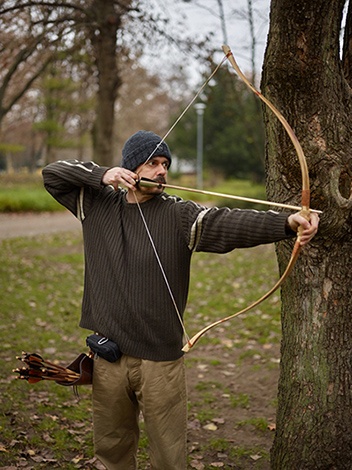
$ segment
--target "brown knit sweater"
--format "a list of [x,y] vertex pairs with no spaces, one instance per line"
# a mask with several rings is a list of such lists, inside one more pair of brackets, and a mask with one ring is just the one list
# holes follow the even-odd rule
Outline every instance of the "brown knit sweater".
[[[82,221],[84,242],[85,264],[84,291],[80,326],[93,331],[97,331],[116,342],[124,354],[146,359],[160,361],[175,360],[182,355],[183,331],[160,268],[143,223],[137,204],[127,204],[125,190],[116,191],[110,186],[103,186],[100,179],[108,168],[99,166],[92,162],[60,161],[49,165],[43,171],[44,185],[50,194]],[[195,203],[163,193],[140,205],[179,310],[182,315],[186,306],[189,284],[189,271],[192,252],[197,251],[223,253],[239,248],[274,242],[289,237],[285,230],[287,215],[271,211],[263,212],[222,208],[206,208]]]

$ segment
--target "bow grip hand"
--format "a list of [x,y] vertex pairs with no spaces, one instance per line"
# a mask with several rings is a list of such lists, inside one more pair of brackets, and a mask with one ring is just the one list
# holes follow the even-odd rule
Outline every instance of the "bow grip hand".
[[316,234],[318,230],[319,222],[319,218],[318,214],[307,211],[301,211],[301,212],[290,215],[287,222],[292,230],[298,233],[298,239],[301,246],[307,245]]

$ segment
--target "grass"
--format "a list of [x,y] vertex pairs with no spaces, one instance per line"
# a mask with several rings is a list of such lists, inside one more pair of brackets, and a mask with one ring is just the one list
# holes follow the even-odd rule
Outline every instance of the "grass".
[[259,431],[264,432],[268,430],[269,423],[267,419],[265,418],[252,418],[238,423],[239,426],[242,426],[248,424],[254,426],[254,428],[258,430]]
[[[203,189],[224,194],[240,196],[244,196],[248,198],[266,199],[264,185],[245,180],[237,180],[231,179],[218,182],[212,186],[205,184]],[[194,193],[190,194],[189,192],[179,190],[176,194],[185,199],[192,199],[200,203],[208,203],[210,200],[213,205],[220,207],[223,206],[231,207],[244,208],[249,208],[248,202],[245,202],[233,199]],[[170,177],[170,184],[180,185],[187,187],[195,187],[195,182],[191,180],[184,183],[182,181],[173,181]],[[255,203],[251,203],[251,208],[263,210],[263,205]],[[167,191],[171,194],[175,192],[171,189]]]
[[[259,459],[263,459],[267,461],[269,457],[268,453],[259,448],[255,447],[251,447],[235,446],[231,445],[228,440],[224,439],[211,439],[208,445],[202,449],[204,453],[205,452],[210,451],[215,451],[219,454],[223,453],[229,456],[229,459],[236,464],[240,466],[235,468],[242,468],[241,463],[245,459],[253,459],[253,461],[258,461],[258,465],[253,466],[252,468],[256,468],[258,469],[263,468]],[[215,463],[214,465],[206,465],[203,470],[210,470],[216,468],[221,468],[225,470],[229,470],[235,467],[233,463],[228,466],[224,463],[222,463],[221,467]]]
[[[90,468],[88,463],[93,456],[91,422],[90,387],[81,387],[79,402],[75,399],[71,389],[54,384],[42,382],[31,386],[22,381],[14,381],[12,369],[19,365],[15,358],[22,350],[40,353],[49,359],[57,358],[60,363],[67,364],[80,352],[85,350],[85,339],[87,332],[78,328],[83,277],[83,250],[81,236],[62,233],[58,236],[53,235],[27,239],[20,238],[1,241],[0,255],[0,280],[2,288],[0,319],[1,360],[0,385],[2,400],[0,419],[0,442],[4,449],[0,454],[0,461],[3,465],[20,464],[22,457],[51,462],[52,469],[59,462],[65,461],[65,469],[78,468],[71,460],[76,459],[85,460],[85,468]],[[270,248],[262,247],[246,255],[234,253],[214,259],[212,255],[197,254],[193,263],[189,305],[186,316],[186,324],[189,332],[197,332],[202,324],[235,310],[259,295],[269,281],[258,269],[258,258],[261,266],[268,264],[274,270],[275,266]],[[264,330],[267,338],[271,335],[262,326],[269,322],[258,312],[243,319],[238,319],[226,332],[227,341],[232,341],[232,347],[236,348],[250,337],[260,340]],[[191,405],[197,408],[198,419],[203,423],[213,418],[214,413],[209,406],[212,401],[212,391],[221,390],[221,383],[210,380],[199,384],[198,391],[205,394],[200,402]],[[278,300],[266,303],[264,314],[277,319]],[[221,341],[221,328],[203,337],[201,341],[204,346],[211,344],[215,336]],[[231,396],[232,406],[247,406],[249,399],[246,395]],[[195,367],[199,360],[190,356],[189,361]],[[219,368],[219,362],[211,359],[212,367]],[[277,324],[271,325],[276,333],[270,337],[276,339]],[[242,283],[241,288],[235,285],[240,277]]]
[[0,268],[0,281],[4,291],[1,300],[1,318],[0,335],[2,347],[0,357],[3,365],[0,376],[2,401],[0,420],[0,432],[2,444],[6,450],[0,453],[0,463],[20,463],[23,457],[38,463],[50,462],[53,466],[62,460],[66,461],[65,469],[77,468],[69,462],[79,455],[83,444],[86,459],[93,457],[91,426],[87,426],[87,418],[91,413],[90,392],[88,388],[81,387],[79,404],[72,394],[72,389],[42,382],[31,387],[25,382],[13,380],[12,369],[21,364],[14,358],[24,350],[30,352],[38,352],[67,364],[84,348],[85,333],[77,328],[79,312],[83,267],[82,240],[60,235],[47,238],[6,240],[1,243]]
[[[85,339],[87,332],[78,328],[83,282],[83,249],[81,235],[69,233],[54,235],[4,240],[0,242],[0,283],[2,290],[0,301],[0,358],[2,365],[0,369],[0,466],[13,466],[26,468],[64,468],[68,470],[80,468],[89,469],[97,468],[93,458],[91,404],[91,387],[80,387],[78,401],[70,388],[43,382],[31,385],[24,381],[14,380],[12,369],[21,365],[15,358],[23,351],[37,352],[49,359],[55,359],[66,365],[79,353],[86,350]],[[184,321],[190,337],[206,324],[236,311],[262,295],[276,280],[276,264],[271,245],[247,250],[240,250],[224,255],[217,255],[198,253],[193,257],[189,301]],[[191,392],[189,409],[203,425],[218,417],[213,398],[223,395],[225,387],[221,381],[212,378],[211,372],[226,367],[226,356],[238,350],[238,366],[252,359],[259,345],[267,343],[280,343],[279,298],[273,296],[254,311],[207,333],[199,342],[198,350],[210,351],[214,346],[224,352],[220,360],[211,354],[206,357],[189,354],[186,358],[187,370],[196,370],[199,365],[206,364],[210,367],[205,376]],[[46,194],[41,185],[40,176],[36,181],[25,176],[5,180],[0,176],[0,211],[5,211],[4,194],[8,193],[14,208],[16,197],[22,194],[21,211],[25,207],[23,202],[32,194],[35,207],[39,209]],[[202,445],[205,455],[208,449],[210,462],[213,449],[226,448],[235,462],[239,462],[255,451],[251,448],[234,447],[228,439]],[[229,391],[226,401],[238,410],[250,405],[249,395]],[[139,460],[141,470],[148,469],[148,442],[142,430]],[[252,342],[256,348],[241,352]],[[226,185],[219,190],[223,192],[233,191]],[[264,456],[266,452],[262,449],[255,452]],[[257,429],[261,423],[250,422]],[[205,463],[205,469],[214,467]],[[44,203],[45,210],[52,210]]]
[[[189,333],[195,331],[192,327],[192,322],[198,322],[201,316],[204,324],[212,318],[221,318],[234,313],[255,300],[265,293],[273,283],[275,276],[276,264],[271,247],[257,247],[245,250],[240,250],[224,255],[216,255],[201,253],[197,253],[193,261],[194,270],[198,271],[197,275],[192,277],[189,300],[190,300],[186,313],[186,323]],[[241,348],[248,343],[248,340],[261,343],[274,342],[279,343],[281,336],[280,322],[277,313],[280,308],[280,300],[278,296],[272,296],[265,303],[265,311],[260,307],[239,317],[241,321],[232,320],[233,327],[227,329],[227,340],[229,348],[236,347]],[[221,343],[218,332],[228,325],[209,331],[200,341],[213,344]],[[241,329],[237,328],[240,323]]]
[[63,210],[62,206],[61,206],[44,190],[41,175],[39,174],[13,174],[9,175],[5,174],[0,174],[0,212],[23,212],[27,211],[38,212],[47,211],[49,212],[54,211]]
[[232,407],[237,408],[237,407],[248,408],[249,406],[250,401],[250,397],[247,394],[243,393],[239,393],[241,394],[234,395],[230,395],[229,399]]

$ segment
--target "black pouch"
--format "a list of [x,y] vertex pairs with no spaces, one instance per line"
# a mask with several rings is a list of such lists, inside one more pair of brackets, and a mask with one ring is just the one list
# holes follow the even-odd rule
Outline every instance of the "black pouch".
[[115,362],[123,355],[116,343],[109,339],[100,335],[92,334],[86,338],[86,344],[91,350],[93,352],[104,359],[110,362]]

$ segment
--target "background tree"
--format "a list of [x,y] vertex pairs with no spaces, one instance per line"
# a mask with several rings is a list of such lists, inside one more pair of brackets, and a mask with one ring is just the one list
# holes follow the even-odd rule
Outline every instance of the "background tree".
[[114,163],[119,164],[123,144],[130,135],[140,129],[152,130],[163,137],[170,126],[170,116],[179,113],[179,102],[190,94],[186,77],[181,67],[176,66],[174,72],[170,70],[167,81],[163,79],[158,72],[154,73],[142,66],[142,54],[136,55],[133,59],[126,56],[121,59],[123,63],[120,65],[122,83],[115,108],[116,118],[116,151]]
[[[3,119],[12,108],[30,88],[34,82],[43,72],[52,58],[56,50],[57,43],[61,34],[61,30],[56,30],[54,34],[50,29],[44,30],[34,22],[30,11],[17,11],[15,15],[8,11],[2,12],[0,9],[0,51],[1,57],[0,80],[0,128]],[[46,16],[46,12],[40,9],[36,12],[37,18]]]
[[[352,420],[351,368],[352,348],[352,302],[350,278],[352,270],[351,218],[352,198],[351,194],[352,170],[351,160],[352,142],[351,101],[351,4],[349,2],[342,61],[340,55],[340,36],[345,0],[310,1],[273,0],[271,4],[270,30],[265,58],[262,86],[264,92],[283,112],[295,130],[307,156],[312,186],[312,206],[324,210],[319,236],[304,250],[292,274],[282,289],[282,319],[283,335],[276,436],[272,452],[272,468],[280,470],[312,469],[350,469],[352,460],[352,435],[350,431]],[[301,181],[297,158],[288,137],[272,113],[266,110],[268,180],[267,181],[268,197],[274,200],[299,202]],[[278,257],[281,273],[287,263],[292,245],[285,242],[278,245]]]
[[41,137],[39,142],[40,150],[36,149],[41,162],[52,162],[58,158],[57,149],[60,149],[61,159],[64,149],[68,149],[67,157],[73,157],[71,149],[75,149],[74,158],[91,157],[91,144],[90,131],[95,118],[95,81],[92,77],[90,58],[84,51],[77,48],[76,52],[72,52],[68,55],[63,51],[56,59],[52,60],[49,66],[37,82],[36,88],[37,92],[36,103],[39,110],[38,114],[34,119],[33,128]]
[[4,126],[4,120],[6,116],[16,115],[12,112],[21,99],[23,104],[28,104],[24,98],[38,78],[43,73],[50,62],[55,55],[61,39],[62,29],[58,28],[53,32],[51,26],[44,30],[35,20],[47,18],[47,12],[43,9],[38,8],[34,19],[31,11],[18,11],[14,14],[6,8],[10,3],[0,5],[0,58],[1,62],[0,73],[0,139],[3,153],[7,162],[5,166],[9,169],[13,168],[14,152],[8,150],[17,144],[9,140],[18,124],[18,119],[11,121]]
[[[206,104],[204,116],[204,158],[205,166],[213,173],[219,174],[226,178],[234,177],[241,178],[247,178],[259,181],[264,179],[264,131],[261,108],[242,82],[226,68],[220,68],[202,95],[202,99]],[[193,108],[182,120],[169,139],[172,147],[180,160],[195,161],[196,157],[197,127],[195,110]]]
[[96,161],[107,166],[111,165],[114,153],[113,140],[114,120],[115,114],[114,110],[118,89],[121,84],[120,74],[118,69],[117,62],[118,47],[117,42],[117,32],[121,30],[124,15],[129,11],[131,0],[119,1],[93,0],[90,6],[88,6],[84,12],[88,34],[89,39],[93,48],[95,61],[98,74],[98,86],[96,104],[96,117],[93,129],[93,155]]
[[[93,158],[101,164],[110,166],[115,158],[114,135],[115,104],[121,84],[121,71],[119,67],[123,62],[122,57],[134,58],[136,50],[141,50],[147,39],[150,49],[154,44],[156,51],[161,43],[164,48],[166,42],[177,45],[180,50],[189,51],[196,43],[192,41],[182,31],[183,39],[170,34],[167,27],[170,20],[150,10],[148,1],[118,0],[77,0],[73,2],[63,2],[59,0],[19,0],[15,2],[6,0],[0,6],[0,19],[17,36],[18,28],[11,29],[12,20],[18,15],[25,21],[24,35],[20,35],[19,43],[30,43],[32,29],[41,33],[50,46],[60,40],[59,48],[55,52],[65,52],[67,57],[82,50],[92,58],[89,66],[93,65],[92,75],[96,81],[96,101],[95,120],[92,128]],[[4,74],[13,68],[11,54],[9,63],[5,63]],[[27,64],[27,56],[21,55],[21,67]],[[29,76],[32,84],[40,73]],[[45,52],[47,48],[37,38],[39,45]],[[41,55],[37,55],[37,62],[42,64]],[[48,61],[57,58],[48,57]],[[12,107],[17,101],[11,101]],[[26,87],[22,94],[30,88]]]

